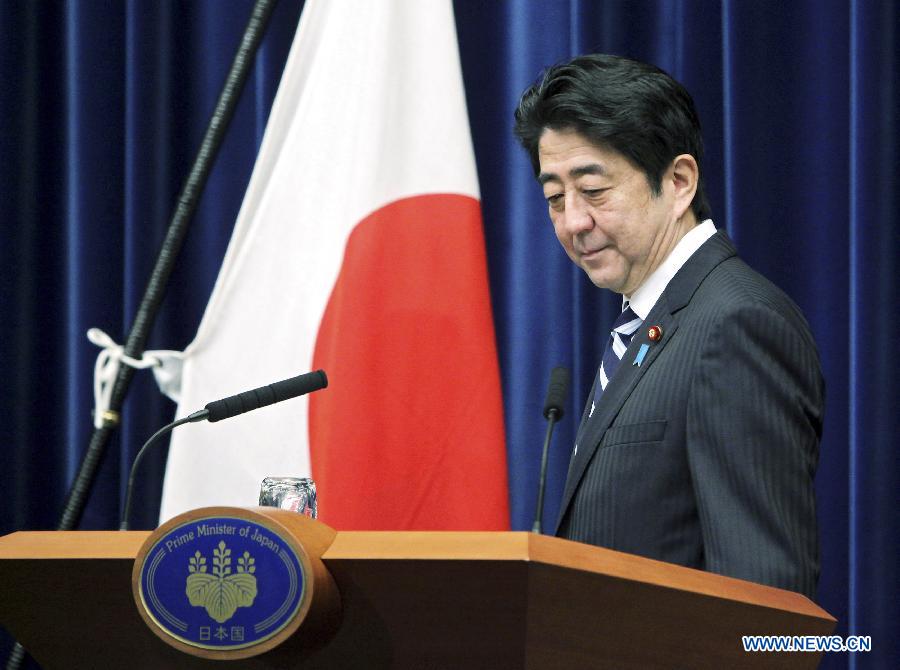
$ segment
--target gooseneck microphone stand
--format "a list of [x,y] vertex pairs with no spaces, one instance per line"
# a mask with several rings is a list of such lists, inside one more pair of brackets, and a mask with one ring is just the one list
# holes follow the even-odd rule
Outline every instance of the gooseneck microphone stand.
[[[124,347],[125,355],[138,360],[142,357],[147,339],[155,320],[190,223],[239,100],[277,0],[256,0],[255,4],[198,151],[181,191],[163,243]],[[119,414],[134,373],[134,368],[124,364],[119,369],[113,388],[109,410],[104,413],[102,427],[94,429],[89,444],[67,497],[57,530],[72,530],[79,522],[109,439],[119,423]],[[24,658],[24,648],[17,642],[7,661],[6,670],[18,670]]]
[[538,534],[542,534],[542,522],[545,490],[546,486],[548,453],[554,427],[557,421],[562,418],[569,382],[569,372],[567,368],[558,365],[551,372],[550,381],[544,406],[543,414],[548,423],[545,439],[543,444],[535,518],[531,532]]

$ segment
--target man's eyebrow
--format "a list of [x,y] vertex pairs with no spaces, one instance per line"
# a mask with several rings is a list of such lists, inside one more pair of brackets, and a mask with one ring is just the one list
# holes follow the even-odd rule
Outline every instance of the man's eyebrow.
[[577,167],[570,171],[570,177],[577,178],[586,175],[606,175],[606,171],[602,165],[596,163],[592,163],[583,166]]
[[[597,163],[592,163],[574,168],[569,172],[570,178],[575,179],[587,175],[605,175],[606,171],[603,166]],[[561,182],[562,181],[558,175],[554,173],[549,173],[543,172],[538,175],[539,184],[543,185],[551,181]]]

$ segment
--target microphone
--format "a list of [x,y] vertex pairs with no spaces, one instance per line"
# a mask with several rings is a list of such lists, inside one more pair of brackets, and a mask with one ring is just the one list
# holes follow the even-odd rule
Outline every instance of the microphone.
[[204,421],[214,422],[229,418],[266,406],[326,388],[328,384],[327,376],[323,370],[318,370],[208,403],[204,408],[165,426],[152,435],[137,453],[130,472],[127,488],[123,515],[119,530],[128,530],[132,496],[138,466],[149,447],[173,429],[186,423]]
[[549,420],[553,415],[553,420],[557,420],[561,419],[564,413],[564,406],[568,388],[569,380],[569,372],[567,368],[563,367],[556,367],[551,372],[550,380],[543,410],[543,416]]
[[208,403],[205,408],[208,412],[208,422],[215,422],[232,417],[266,406],[319,390],[326,387],[328,383],[324,370],[317,370],[219,400]]
[[543,446],[540,472],[536,514],[532,532],[541,534],[541,523],[546,482],[546,471],[549,447],[553,430],[555,423],[564,415],[564,406],[569,383],[569,372],[567,368],[559,366],[551,371],[550,380],[544,405],[543,414],[548,421],[548,426]]

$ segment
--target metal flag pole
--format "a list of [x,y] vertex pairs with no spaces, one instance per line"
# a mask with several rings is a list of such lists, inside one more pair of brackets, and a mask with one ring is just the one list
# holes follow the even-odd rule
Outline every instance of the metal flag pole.
[[[196,156],[181,191],[164,240],[124,347],[125,356],[137,359],[142,357],[147,339],[158,312],[192,217],[195,211],[229,124],[233,116],[277,0],[256,0],[255,4]],[[125,364],[119,366],[108,411],[104,413],[102,426],[94,429],[89,444],[67,498],[57,529],[72,530],[79,522],[109,439],[119,423],[120,412],[135,369]],[[18,670],[24,658],[25,649],[17,642],[10,654],[6,666],[7,670]]]

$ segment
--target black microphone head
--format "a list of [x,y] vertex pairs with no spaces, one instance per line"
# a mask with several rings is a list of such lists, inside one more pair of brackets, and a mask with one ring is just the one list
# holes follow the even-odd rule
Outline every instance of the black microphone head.
[[322,389],[327,387],[328,381],[325,373],[322,369],[288,379],[209,403],[204,407],[208,413],[208,422],[214,422],[229,418],[263,407]]
[[288,399],[307,394],[327,387],[328,383],[327,376],[322,369],[303,374],[271,385],[277,402]]
[[563,416],[566,397],[569,384],[569,370],[561,365],[551,370],[550,381],[543,410],[543,414],[546,419],[550,419],[550,412],[555,409],[557,421]]

